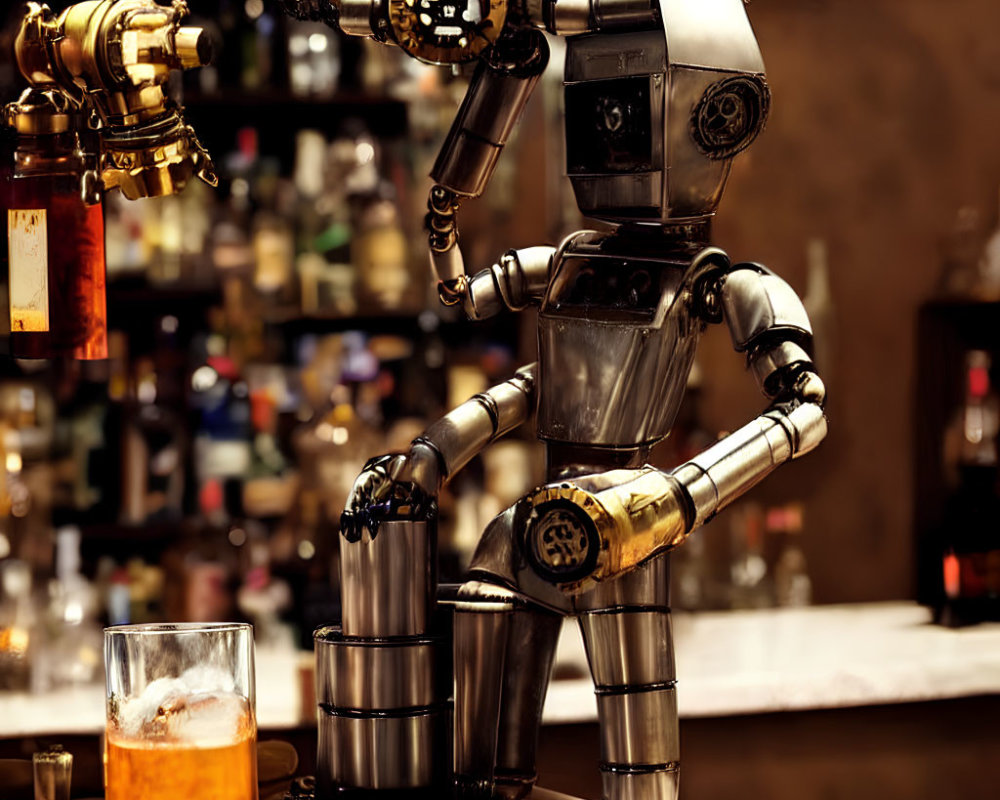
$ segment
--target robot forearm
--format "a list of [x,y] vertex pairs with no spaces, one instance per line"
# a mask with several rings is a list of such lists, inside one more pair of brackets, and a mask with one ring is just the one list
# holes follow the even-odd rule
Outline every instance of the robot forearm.
[[[670,473],[683,488],[690,504],[691,529],[698,527],[717,512],[751,488],[781,464],[805,454],[815,448],[826,435],[827,423],[821,406],[815,402],[794,402],[773,407],[747,425],[726,437],[710,448]],[[813,375],[812,381],[820,380]]]
[[528,419],[533,410],[534,386],[536,366],[532,364],[519,370],[514,377],[475,396],[459,406],[431,425],[413,444],[413,451],[430,450],[435,454],[438,468],[437,482],[445,482],[465,465],[488,444],[509,432]]
[[532,364],[519,370],[513,378],[471,398],[434,423],[412,443],[408,453],[383,456],[370,460],[355,482],[341,519],[342,529],[351,541],[357,541],[366,527],[373,534],[385,519],[419,519],[432,511],[435,496],[440,487],[487,445],[527,420],[534,408],[534,379],[536,366]]
[[[616,470],[543,487],[528,498],[530,513],[527,539],[529,556],[537,571],[573,594],[632,569],[655,554],[681,545],[688,535],[718,511],[758,483],[778,465],[811,451],[827,433],[826,420],[817,402],[794,400],[775,406],[690,461],[668,473],[648,466],[638,470]],[[808,387],[813,391],[821,389],[819,379],[809,373]]]

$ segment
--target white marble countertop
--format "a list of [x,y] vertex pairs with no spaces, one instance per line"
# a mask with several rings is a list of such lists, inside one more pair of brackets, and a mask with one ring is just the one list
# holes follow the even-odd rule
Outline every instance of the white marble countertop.
[[[882,603],[674,615],[679,715],[687,718],[911,702],[1000,693],[1000,623],[989,623],[956,630],[932,625],[929,610],[914,603]],[[589,679],[553,682],[544,711],[546,722],[576,722],[597,719]],[[557,660],[564,663],[585,658],[580,638],[565,630]]]
[[[675,615],[679,711],[683,718],[910,702],[1000,693],[1000,624],[985,624],[956,631],[931,625],[928,610],[911,602]],[[0,738],[58,733],[97,733],[104,725],[103,687],[99,685],[41,695],[0,693]],[[257,650],[257,717],[261,728],[278,729],[297,726],[303,718],[299,671],[302,655],[297,652]],[[551,682],[543,719],[551,724],[596,721],[596,707],[582,644],[574,621],[567,621],[557,654],[558,669],[581,677]]]

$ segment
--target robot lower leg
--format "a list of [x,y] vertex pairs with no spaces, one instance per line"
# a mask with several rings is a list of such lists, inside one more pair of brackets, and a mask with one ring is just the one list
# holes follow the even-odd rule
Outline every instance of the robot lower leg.
[[512,800],[528,795],[534,783],[538,729],[562,617],[536,605],[510,590],[486,583],[472,582],[463,585],[454,614],[455,704],[455,740],[454,767],[457,795],[462,798],[505,798]]
[[679,774],[679,744],[674,663],[669,605],[667,556],[660,556],[634,571],[594,590],[576,603],[595,688],[601,734],[603,799],[607,800],[676,800]]

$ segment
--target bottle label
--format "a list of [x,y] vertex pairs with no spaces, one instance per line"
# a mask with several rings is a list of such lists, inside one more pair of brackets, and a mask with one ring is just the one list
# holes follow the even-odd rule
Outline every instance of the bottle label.
[[988,551],[971,553],[947,554],[944,561],[945,592],[948,599],[979,599],[1000,597],[1000,548]]
[[10,319],[12,332],[49,332],[49,311],[47,213],[45,209],[9,209],[8,216]]

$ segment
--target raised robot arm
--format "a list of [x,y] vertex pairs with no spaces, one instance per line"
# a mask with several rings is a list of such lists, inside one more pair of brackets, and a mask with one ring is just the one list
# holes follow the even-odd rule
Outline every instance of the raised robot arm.
[[323,21],[349,34],[400,46],[407,54],[425,63],[457,65],[479,60],[461,106],[430,174],[434,182],[428,197],[428,212],[425,219],[432,268],[437,276],[440,300],[446,305],[462,304],[469,312],[472,302],[459,242],[457,212],[464,199],[479,197],[486,189],[500,155],[548,61],[549,51],[542,31],[546,26],[542,5],[555,7],[552,0],[537,6],[500,0],[443,0],[425,4],[396,0],[279,0],[286,12],[299,18]]
[[746,353],[748,366],[771,404],[763,414],[687,462],[667,473],[649,466],[634,470],[616,470],[541,487],[528,497],[529,522],[524,549],[534,570],[570,594],[626,572],[654,555],[680,545],[690,533],[780,465],[811,451],[826,436],[827,424],[823,411],[826,391],[809,355],[812,334],[807,315],[797,295],[782,279],[757,264],[744,263],[704,282],[699,300],[702,316],[711,321],[726,320],[736,351]]

